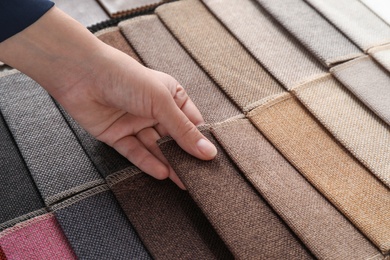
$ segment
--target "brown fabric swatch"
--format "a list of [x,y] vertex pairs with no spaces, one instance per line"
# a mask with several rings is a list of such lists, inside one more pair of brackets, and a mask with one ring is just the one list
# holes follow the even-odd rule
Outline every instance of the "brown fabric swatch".
[[156,15],[150,15],[133,18],[118,25],[130,43],[140,56],[147,67],[162,71],[172,76],[179,81],[201,113],[206,123],[210,123],[219,122],[234,116],[240,114],[240,110],[230,100],[226,95],[207,75],[191,58],[169,32],[161,22]]
[[264,137],[247,119],[238,119],[213,127],[212,132],[224,149],[242,171],[247,178],[276,212],[291,228],[315,256],[319,259],[368,259],[382,255],[351,223],[318,192]]
[[[390,126],[385,123],[381,120],[338,82],[330,75],[329,75],[306,84],[296,89],[295,93],[298,98],[308,109],[327,129],[345,147],[364,165],[390,189]],[[359,77],[359,75],[350,75],[351,79]],[[366,74],[362,77],[365,81]]]
[[251,111],[248,116],[255,125],[272,143],[300,172],[315,187],[330,201],[385,254],[390,251],[390,190],[360,164],[332,138],[298,101],[290,93],[279,97]]
[[194,257],[198,259],[234,259],[230,252],[214,230],[203,214],[190,197],[187,192],[180,189],[170,180],[159,181],[145,174],[135,167],[131,167],[112,175],[107,178],[110,187],[139,235],[141,239],[152,255],[154,259],[194,259]]
[[200,1],[194,0],[185,0],[159,6],[155,11],[168,28],[188,52],[209,75],[240,108],[245,111],[249,109],[253,103],[271,95],[283,92],[282,88],[257,62],[245,49],[224,27],[207,9]]
[[202,130],[203,134],[217,146],[218,154],[213,161],[201,161],[183,151],[174,141],[167,139],[160,139],[160,148],[187,188],[191,196],[202,210],[226,244],[236,258],[241,259],[308,259],[312,258],[287,227],[271,209],[266,203],[244,179],[226,154],[217,143],[208,130]]
[[108,14],[112,17],[117,17],[128,14],[148,9],[168,1],[169,0],[114,0],[116,1],[110,0],[97,0],[104,8]]
[[379,63],[389,72],[390,72],[390,45],[386,45],[382,46],[370,49],[369,52],[370,56],[372,57]]

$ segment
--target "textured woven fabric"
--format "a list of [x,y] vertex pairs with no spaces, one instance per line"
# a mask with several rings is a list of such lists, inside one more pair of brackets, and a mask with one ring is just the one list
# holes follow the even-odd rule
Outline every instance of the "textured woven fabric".
[[27,168],[17,148],[1,115],[0,116],[0,194],[0,230],[2,229],[1,224],[8,221],[30,212],[38,210],[44,207],[44,204]]
[[97,0],[104,8],[111,17],[117,17],[125,14],[134,12],[153,7],[154,6],[161,4],[168,0],[131,0],[133,1],[119,0],[114,1],[110,0]]
[[389,74],[369,57],[366,56],[343,64],[331,69],[331,73],[360,100],[385,122],[390,126],[390,78]]
[[372,57],[379,63],[389,72],[390,72],[390,45],[386,45],[382,46],[370,49],[369,53],[371,57]]
[[363,3],[358,0],[345,0],[341,1],[337,0],[304,0],[315,8],[334,25],[364,51],[367,51],[369,48],[390,42],[390,28],[387,24],[368,9]]
[[[390,188],[390,126],[386,124],[361,103],[337,81],[330,75],[328,75],[300,87],[295,90],[296,95],[300,100],[325,127],[329,131],[360,161],[376,176],[386,185]],[[353,80],[359,77],[359,73],[348,76]],[[385,96],[389,91],[385,93],[380,93],[379,96]],[[367,76],[366,72],[362,78],[364,81]],[[373,83],[368,87],[374,87]]]
[[282,88],[257,62],[231,34],[213,16],[200,1],[194,0],[186,0],[163,5],[157,8],[156,12],[168,28],[190,54],[209,75],[239,107],[245,111],[253,103],[274,94],[283,92]]
[[20,73],[10,75],[0,78],[0,109],[21,153],[44,200],[47,205],[51,204],[59,200],[93,186],[103,181],[87,157],[55,105],[48,94],[35,81]]
[[369,172],[336,142],[295,98],[288,94],[279,97],[265,104],[250,112],[248,116],[255,125],[272,143],[299,171],[314,186],[330,201],[364,234],[384,253],[388,253],[390,248],[390,220],[388,212],[390,212],[390,190]]
[[190,197],[187,192],[180,189],[172,182],[168,180],[159,181],[145,174],[135,167],[133,167],[112,175],[107,180],[116,197],[145,245],[154,259],[233,259],[231,254],[214,230],[203,214]]
[[293,35],[311,52],[325,65],[329,67],[336,63],[342,62],[362,55],[361,51],[330,23],[325,19],[315,10],[302,0],[257,0],[258,3],[269,12],[272,16],[276,20]]
[[217,0],[202,0],[212,11],[253,55],[286,89],[290,89],[298,84],[325,72],[325,68],[298,42],[280,26],[274,22],[270,16],[252,0],[227,0],[223,1]]
[[247,119],[237,119],[212,128],[212,132],[225,150],[244,174],[264,198],[306,245],[311,252],[319,259],[370,259],[376,256],[380,256],[380,252],[335,208],[301,175],[263,136]]
[[52,213],[46,214],[18,224],[0,233],[0,245],[7,259],[29,259],[33,260],[44,259],[77,259],[61,229],[57,221]]
[[390,2],[386,0],[359,0],[362,2],[376,14],[382,19],[390,25]]
[[134,18],[118,25],[131,44],[148,67],[167,73],[172,76],[180,82],[186,90],[191,99],[200,111],[206,123],[219,122],[236,115],[240,114],[240,111],[191,58],[163,25],[156,15],[151,15]]
[[99,186],[75,196],[59,204],[57,204],[52,208],[67,238],[75,253],[79,259],[151,259],[125,215],[117,203],[113,194],[109,191],[107,186]]
[[0,260],[6,260],[6,257],[0,245]]
[[172,140],[160,140],[160,148],[187,188],[191,196],[202,210],[226,244],[236,258],[241,259],[311,259],[311,257],[286,226],[264,201],[243,178],[235,166],[208,131],[204,130],[203,134],[217,146],[218,156],[213,161],[202,161],[193,157],[185,152]]

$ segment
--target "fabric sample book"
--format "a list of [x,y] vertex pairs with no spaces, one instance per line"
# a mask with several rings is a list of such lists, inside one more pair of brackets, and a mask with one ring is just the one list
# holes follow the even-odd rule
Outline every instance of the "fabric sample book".
[[390,25],[390,2],[386,0],[359,0],[361,1],[376,14],[388,24]]
[[318,190],[364,234],[380,249],[383,254],[388,254],[390,249],[390,220],[388,213],[390,209],[390,190],[357,161],[340,145],[334,139],[297,100],[290,94],[284,94],[270,101],[250,112],[248,116],[255,125],[292,165]]
[[224,27],[207,9],[200,1],[194,0],[184,0],[163,5],[157,8],[156,13],[161,19],[175,37],[190,54],[195,60],[237,105],[244,111],[252,108],[254,103],[275,94],[283,92],[283,90],[279,83],[272,78],[245,49]]
[[380,252],[335,208],[283,157],[247,119],[238,119],[213,127],[212,132],[222,146],[248,179],[275,211],[289,226],[315,256],[319,259],[370,259],[381,256]]
[[20,73],[16,73],[0,78],[0,109],[33,178],[46,204],[50,205],[60,200],[79,192],[95,186],[103,182],[103,180],[95,169],[55,105],[50,97],[45,90],[34,81],[25,75]]
[[312,259],[312,257],[282,221],[246,181],[233,163],[217,143],[208,130],[202,130],[203,134],[216,145],[218,152],[217,156],[211,161],[202,161],[186,153],[172,140],[165,138],[159,140],[161,149],[173,168],[187,188],[191,196],[204,213],[236,258],[241,259],[255,259],[260,256],[265,259]]
[[390,45],[384,45],[382,46],[376,47],[369,50],[369,53],[371,57],[372,57],[379,63],[390,73]]
[[123,0],[114,0],[116,1],[108,0],[97,0],[104,8],[108,14],[112,17],[117,17],[128,14],[152,8],[153,7],[168,1],[169,0],[133,0],[129,1]]
[[161,22],[156,15],[149,15],[147,16],[142,16],[120,23],[119,26],[133,47],[143,60],[144,64],[150,68],[164,72],[174,77],[184,88],[191,99],[200,111],[206,123],[210,123],[219,122],[229,118],[240,114],[240,110],[231,101],[195,62],[191,58],[169,32]]

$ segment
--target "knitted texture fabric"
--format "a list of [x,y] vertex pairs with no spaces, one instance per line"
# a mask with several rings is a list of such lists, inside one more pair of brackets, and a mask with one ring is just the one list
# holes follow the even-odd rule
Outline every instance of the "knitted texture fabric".
[[119,0],[114,1],[108,0],[97,0],[104,8],[111,17],[115,17],[123,15],[127,13],[130,13],[134,11],[137,11],[155,6],[162,3],[168,0],[131,0],[133,1]]
[[311,5],[336,27],[364,51],[367,51],[369,48],[390,42],[390,27],[382,20],[367,8],[363,3],[358,0],[345,0],[341,1],[337,0],[304,0]]
[[331,69],[331,73],[362,102],[384,121],[390,126],[390,78],[388,72],[384,70],[381,66],[375,63],[370,57],[366,56],[361,58],[339,65]]
[[371,57],[372,57],[379,63],[389,72],[390,72],[390,45],[383,45],[385,46],[381,46],[370,49],[369,53]]
[[[377,177],[386,185],[390,188],[390,126],[386,124],[362,104],[338,82],[330,75],[328,75],[300,87],[295,90],[296,95],[300,100],[308,109],[342,144]],[[352,82],[356,78],[360,78],[359,74],[354,74],[350,76]],[[389,91],[389,89],[379,96],[386,96]],[[369,85],[374,88],[374,83]],[[368,75],[365,73],[363,79]]]
[[390,220],[388,213],[390,209],[390,190],[369,172],[335,141],[295,98],[288,94],[282,95],[250,112],[248,116],[255,125],[266,137],[283,155],[293,165],[298,169],[301,174],[335,206],[364,234],[384,253],[388,253],[390,248]]
[[201,211],[192,200],[187,192],[180,189],[170,180],[157,180],[145,174],[135,167],[133,167],[114,174],[106,179],[123,209],[147,248],[154,259],[233,259],[232,255],[214,230]]
[[0,245],[0,260],[7,260],[5,255]]
[[236,258],[241,259],[308,259],[312,258],[292,233],[266,203],[245,180],[235,166],[208,131],[205,130],[201,132],[217,147],[218,151],[216,158],[211,161],[202,161],[188,154],[179,147],[173,140],[160,139],[160,148],[177,174],[186,186],[190,194],[209,220]]
[[57,221],[52,213],[49,213],[44,215],[36,217],[25,222],[20,223],[0,233],[0,245],[4,253],[6,259],[62,259],[66,260],[71,259],[77,259],[61,229]]
[[283,28],[272,20],[272,19],[258,4],[253,1],[231,0],[222,1],[216,0],[202,0],[209,8],[253,55],[286,89],[290,89],[296,85],[320,74],[325,73],[326,69],[297,41]]
[[362,55],[361,51],[330,23],[325,19],[315,10],[302,0],[278,0],[274,1],[264,0],[257,0],[258,3],[271,14],[274,19],[275,19],[295,37],[311,52],[325,65],[329,67],[336,63],[342,62]]
[[200,1],[194,0],[185,0],[163,5],[156,9],[157,14],[168,28],[182,45],[197,62],[209,75],[242,110],[247,110],[255,102],[274,94],[283,92],[282,88],[257,62],[245,49],[224,27],[207,9]]
[[21,73],[16,73],[0,78],[0,109],[9,128],[39,190],[46,204],[48,205],[103,182],[103,181],[82,149],[77,140],[46,91],[34,81]]
[[191,58],[173,37],[160,21],[156,15],[148,15],[135,18],[119,24],[120,28],[142,59],[145,64],[150,68],[162,71],[174,77],[185,89],[191,99],[200,111],[206,123],[219,122],[236,115],[240,114],[240,111],[209,77],[203,71]]
[[125,215],[117,203],[113,194],[109,191],[107,185],[102,185],[84,192],[56,205],[52,208],[67,238],[75,253],[79,259],[151,259]]
[[385,0],[359,0],[361,1],[376,14],[388,24],[390,25],[390,2]]
[[284,158],[247,119],[238,119],[214,127],[212,131],[221,145],[252,184],[277,213],[289,226],[315,256],[319,259],[370,259],[381,256],[380,252],[335,208]]

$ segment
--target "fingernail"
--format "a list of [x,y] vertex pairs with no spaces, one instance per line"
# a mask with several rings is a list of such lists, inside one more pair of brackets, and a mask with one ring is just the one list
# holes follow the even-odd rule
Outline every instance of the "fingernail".
[[209,158],[213,158],[215,157],[217,153],[217,149],[215,147],[211,142],[207,140],[202,138],[197,143],[197,147],[203,154]]

